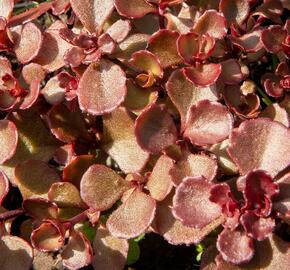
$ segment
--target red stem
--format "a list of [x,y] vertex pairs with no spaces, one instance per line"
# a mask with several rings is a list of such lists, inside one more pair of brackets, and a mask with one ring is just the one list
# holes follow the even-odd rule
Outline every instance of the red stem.
[[25,213],[26,212],[22,209],[16,209],[18,210],[13,210],[5,212],[0,214],[0,222],[7,220],[11,218],[12,218],[16,217]]

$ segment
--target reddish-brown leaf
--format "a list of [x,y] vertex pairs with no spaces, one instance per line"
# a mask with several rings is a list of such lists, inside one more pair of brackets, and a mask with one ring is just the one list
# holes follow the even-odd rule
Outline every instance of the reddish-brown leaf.
[[119,66],[108,60],[103,60],[98,63],[92,63],[86,70],[81,78],[79,84],[78,93],[78,97],[80,108],[84,111],[88,112],[95,115],[100,115],[111,112],[117,108],[124,100],[127,91],[126,84],[126,77],[123,71]]
[[143,110],[136,120],[135,125],[135,132],[137,141],[141,148],[151,153],[158,153],[174,143],[177,139],[177,130],[172,118],[164,106],[153,104],[148,108]]
[[126,238],[133,238],[145,232],[153,220],[155,213],[156,207],[156,203],[154,199],[142,192],[137,188],[122,205],[110,215],[106,225],[111,234],[115,237]]
[[197,105],[193,105],[190,110],[189,116],[186,123],[186,127],[184,133],[184,137],[188,138],[194,144],[201,145],[214,144],[222,141],[228,137],[233,127],[233,117],[229,112],[226,107],[219,103],[211,102],[207,100],[202,100]]
[[213,203],[209,200],[210,193],[211,187],[214,185],[201,176],[195,177],[188,177],[184,178],[180,185],[176,189],[175,194],[173,198],[173,214],[177,219],[181,221],[183,225],[199,229],[201,229],[215,220],[221,216],[221,208],[217,204]]
[[137,0],[133,1],[127,0],[115,0],[115,6],[118,12],[121,16],[124,16],[131,19],[135,18],[139,18],[142,17],[147,14],[155,11],[155,8],[151,5],[145,0]]
[[8,120],[0,120],[0,147],[1,151],[0,158],[0,164],[2,164],[6,161],[12,158],[16,151],[17,146],[18,142],[18,133],[17,128],[13,122]]
[[255,169],[259,169],[267,171],[272,176],[274,176],[289,165],[290,155],[290,130],[280,123],[264,118],[252,120],[246,121],[241,124],[238,129],[233,130],[230,136],[230,145],[228,149],[229,154],[238,167],[241,174],[246,174]]
[[86,204],[93,209],[101,211],[109,209],[123,194],[129,187],[128,182],[126,181],[113,170],[103,165],[96,164],[91,166],[84,174],[81,181],[80,186],[81,197]]
[[100,0],[70,0],[71,5],[73,10],[82,23],[88,31],[92,33],[100,31],[102,27],[113,11],[114,7],[114,0],[108,0],[104,1]]
[[226,35],[227,31],[227,23],[225,18],[222,13],[220,13],[214,10],[206,10],[203,15],[199,17],[193,28],[193,32],[194,32],[199,35],[208,34],[214,38],[217,39],[221,39]]

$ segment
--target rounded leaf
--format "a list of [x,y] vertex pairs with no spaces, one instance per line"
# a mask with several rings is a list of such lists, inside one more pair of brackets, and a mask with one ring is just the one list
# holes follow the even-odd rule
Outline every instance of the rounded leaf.
[[203,87],[211,85],[215,83],[219,77],[222,69],[220,64],[217,64],[212,63],[208,64],[199,64],[195,67],[187,67],[183,69],[184,74],[187,78],[190,81],[195,85]]
[[172,187],[172,184],[169,173],[171,169],[173,166],[173,160],[170,158],[164,155],[162,155],[158,160],[155,165],[149,177],[148,178],[147,187],[150,193],[151,197],[158,201],[162,201],[170,192]]
[[80,191],[72,183],[66,182],[58,182],[52,184],[48,193],[48,197],[50,201],[52,201],[58,205],[60,207],[77,207],[81,208],[85,207],[85,206],[80,196]]
[[240,231],[236,230],[232,231],[228,229],[224,229],[222,233],[219,234],[217,241],[217,248],[225,261],[231,262],[235,264],[239,264],[248,262],[252,259],[254,255],[253,240],[247,236],[245,232]]
[[155,8],[149,4],[146,0],[133,0],[135,1],[127,0],[115,0],[115,6],[117,10],[120,15],[131,19],[138,18],[140,18],[147,14],[155,11]]
[[183,153],[183,158],[177,161],[174,165],[170,171],[170,175],[174,185],[177,186],[180,184],[185,177],[191,177],[202,176],[208,180],[208,181],[212,181],[215,177],[217,173],[218,166],[216,160],[209,156],[203,154],[199,154]]
[[135,125],[135,132],[138,144],[145,150],[151,153],[158,153],[174,143],[177,139],[177,130],[172,118],[171,118],[170,114],[166,111],[165,107],[152,104],[149,108],[142,111],[142,112],[136,120]]
[[116,162],[119,165],[120,169],[126,173],[134,172],[138,172],[142,170],[146,164],[149,158],[149,153],[145,151],[141,148],[137,142],[136,137],[134,133],[134,122],[131,114],[123,108],[118,108],[112,114],[103,116],[103,148]]
[[209,182],[202,176],[196,177],[186,177],[182,182],[176,189],[175,194],[173,198],[173,214],[177,219],[181,221],[183,225],[191,227],[200,229],[204,227],[212,222],[221,216],[221,208],[217,204],[213,203],[209,200],[210,193],[211,187],[214,185]]
[[64,245],[65,237],[64,233],[65,233],[64,229],[61,224],[56,221],[50,220],[46,220],[48,221],[43,222],[40,226],[33,230],[32,234],[31,235],[31,242],[33,247],[40,251],[45,252],[53,252],[57,251]]
[[271,234],[274,229],[275,225],[275,220],[269,217],[269,218],[260,217],[256,215],[251,211],[246,211],[241,217],[240,221],[243,227],[249,236],[260,241],[264,240]]
[[10,159],[15,153],[18,142],[18,132],[16,127],[14,123],[8,120],[0,120],[0,147],[1,151],[0,158],[0,164],[2,164],[6,161]]
[[193,105],[190,110],[189,116],[187,120],[185,129],[184,133],[184,137],[189,138],[192,144],[202,145],[213,144],[217,143],[222,141],[228,137],[233,127],[233,118],[225,106],[215,102],[211,102],[207,100],[202,100],[197,105]]
[[28,23],[23,26],[24,27],[19,27],[19,31],[13,31],[12,29],[12,32],[14,40],[14,51],[18,60],[23,64],[27,63],[33,60],[38,54],[41,48],[43,39],[42,32],[39,26],[32,22],[28,22]]
[[156,203],[154,199],[140,191],[141,190],[136,189],[122,205],[116,210],[111,214],[106,224],[107,228],[114,237],[127,238],[133,238],[138,236],[146,230],[149,226],[153,220],[155,213],[156,207]]
[[86,70],[82,76],[79,83],[78,92],[78,98],[80,107],[83,111],[88,112],[95,115],[101,115],[113,111],[117,107],[124,101],[127,90],[126,85],[126,77],[122,69],[117,65],[110,61],[102,59],[99,63],[92,63]]
[[107,1],[99,0],[70,0],[71,5],[74,12],[79,19],[88,31],[92,33],[97,32],[99,31],[109,17],[113,11],[114,7],[114,0],[105,0]]
[[100,227],[97,230],[93,245],[94,250],[95,254],[92,264],[95,270],[103,269],[110,270],[123,270],[126,263],[126,260],[129,248],[129,245],[127,240],[114,237],[109,233],[107,229]]
[[47,194],[49,190],[51,185],[55,182],[59,181],[59,176],[57,172],[53,169],[49,167],[47,163],[39,160],[27,160],[17,165],[14,172],[17,185],[24,199],[33,198],[47,198]]
[[280,123],[264,118],[260,118],[242,122],[238,129],[233,130],[230,136],[230,144],[228,150],[230,156],[238,167],[241,174],[246,174],[253,170],[258,169],[265,170],[273,177],[289,165],[290,155],[290,130]]
[[47,72],[53,72],[65,66],[64,57],[66,51],[73,47],[72,45],[65,41],[59,34],[60,29],[64,28],[65,24],[58,20],[51,25],[46,30],[43,35],[43,40],[42,45],[39,52],[37,56],[33,61],[38,64],[42,66]]
[[224,222],[224,217],[222,216],[200,229],[187,226],[183,225],[182,222],[177,219],[175,219],[173,215],[171,210],[171,206],[167,199],[160,203],[159,202],[156,212],[154,223],[154,229],[166,239],[170,244],[175,245],[186,244],[184,245],[196,244],[200,242],[212,231]]
[[95,164],[88,169],[83,176],[81,181],[80,186],[81,197],[86,204],[93,209],[101,211],[109,209],[117,200],[121,198],[122,194],[128,189],[128,182],[126,181],[113,170],[103,165]]
[[141,72],[144,71],[150,74],[151,73],[155,76],[162,78],[163,74],[163,70],[162,69],[159,61],[155,55],[150,52],[145,50],[141,50],[141,51],[136,52],[131,56],[133,57],[129,60],[129,64],[134,68]]
[[178,32],[168,30],[164,29],[161,29],[153,34],[150,38],[148,42],[148,50],[158,57],[159,60],[162,67],[163,68],[165,68],[173,66],[182,63],[182,59],[179,55],[177,51],[177,47],[176,43],[179,36]]
[[203,15],[199,17],[196,23],[193,28],[193,32],[199,35],[208,34],[214,38],[217,39],[221,39],[226,35],[227,31],[227,25],[226,20],[222,13],[220,13],[215,10],[206,10]]
[[229,28],[232,24],[241,25],[248,16],[250,11],[250,6],[248,1],[240,0],[221,0],[219,4],[219,8],[223,13],[227,21]]
[[0,251],[1,255],[0,258],[1,270],[27,270],[31,269],[33,256],[33,250],[29,244],[25,241],[22,239],[18,237],[9,235],[5,235],[0,238]]
[[89,240],[85,237],[83,233],[79,232],[77,232],[73,230],[70,234],[70,236],[67,244],[61,254],[61,255],[63,262],[64,267],[65,267],[71,270],[76,270],[91,264],[92,260],[93,254],[92,248]]
[[166,83],[166,87],[167,93],[173,103],[179,112],[181,117],[182,125],[184,125],[186,120],[188,116],[189,110],[191,106],[196,104],[200,101],[206,99],[213,101],[218,101],[218,95],[216,89],[214,85],[206,87],[200,87],[194,84],[186,78],[181,68],[171,73],[171,75]]

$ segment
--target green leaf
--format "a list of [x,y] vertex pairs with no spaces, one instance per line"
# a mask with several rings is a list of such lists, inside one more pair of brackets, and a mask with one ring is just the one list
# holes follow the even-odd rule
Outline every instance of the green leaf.
[[202,244],[198,244],[196,247],[196,250],[198,254],[197,253],[196,260],[198,262],[200,262],[201,258],[202,255],[204,250],[204,246]]
[[139,242],[144,239],[145,239],[145,233],[144,233],[133,239],[135,242]]
[[129,241],[129,249],[127,259],[127,265],[131,265],[135,263],[139,259],[140,255],[140,251],[139,244],[135,241],[133,240],[135,239],[133,239]]
[[81,229],[82,231],[91,243],[94,239],[96,234],[96,228],[91,226],[89,222],[88,221],[84,223],[83,224],[83,225]]

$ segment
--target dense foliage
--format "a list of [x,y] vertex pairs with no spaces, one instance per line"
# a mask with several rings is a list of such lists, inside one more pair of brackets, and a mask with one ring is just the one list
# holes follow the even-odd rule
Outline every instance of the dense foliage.
[[290,39],[289,0],[62,0],[42,1],[0,0],[0,7],[0,234],[0,269],[5,270],[46,270],[58,265],[70,269],[78,269],[90,265],[97,270],[121,270],[138,259],[138,244],[147,232],[159,234],[172,245],[196,245],[202,269],[290,269],[289,233],[290,215],[290,135],[289,124],[290,102],[290,74],[289,69]]

